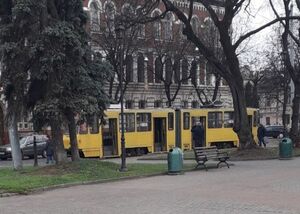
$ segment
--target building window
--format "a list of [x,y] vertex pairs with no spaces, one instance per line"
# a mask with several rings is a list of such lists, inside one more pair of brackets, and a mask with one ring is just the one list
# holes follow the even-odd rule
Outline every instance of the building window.
[[107,2],[105,6],[106,21],[107,31],[110,34],[114,34],[115,32],[115,25],[114,21],[115,17],[115,5],[111,2]]
[[92,1],[90,5],[90,21],[91,27],[90,27],[92,32],[99,32],[100,30],[100,6],[96,1]]
[[171,84],[172,82],[173,70],[172,66],[172,62],[171,58],[167,58],[166,61],[165,65],[165,69],[166,75],[165,73],[166,77],[166,82],[167,84]]
[[183,108],[187,109],[188,107],[188,101],[182,101],[182,108]]
[[194,59],[191,66],[191,81],[194,86],[197,86],[197,63]]
[[[124,113],[124,130],[127,132],[134,132],[135,130],[135,114],[133,113]],[[121,124],[121,113],[119,116],[119,122],[120,132],[122,127]]]
[[266,125],[270,125],[270,117],[266,117]]
[[154,70],[153,65],[153,56],[149,54],[148,56],[147,71],[146,69],[147,77],[147,82],[149,83],[153,83],[153,73],[154,75],[153,68]]
[[199,108],[199,102],[197,101],[192,101],[192,108]]
[[162,76],[163,72],[163,66],[161,61],[160,58],[156,58],[155,63],[155,83],[161,83]]
[[174,113],[168,113],[168,130],[174,130]]
[[21,123],[18,123],[18,127],[19,129],[23,129],[23,123],[19,122]]
[[[156,40],[160,40],[161,38],[161,24],[159,20],[157,22],[156,20],[153,24],[153,29],[154,37]],[[153,17],[157,17],[161,15],[160,14],[158,11],[155,11],[153,15]]]
[[151,113],[137,113],[136,120],[137,118],[137,131],[141,132],[142,131],[151,131]]
[[175,83],[179,83],[180,81],[180,61],[179,57],[175,57],[174,64],[174,81]]
[[[137,37],[140,38],[144,38],[145,36],[145,24],[139,24],[137,27]],[[143,15],[142,8],[140,7],[138,7],[136,11],[137,17],[142,17]]]
[[173,14],[170,12],[169,11],[166,15],[164,22],[164,39],[167,41],[171,41],[173,38]]
[[186,130],[190,129],[190,113],[186,112],[184,112],[183,115],[183,129]]
[[127,55],[126,58],[126,81],[129,82],[133,82],[133,57],[131,55]]
[[182,83],[184,84],[188,84],[188,78],[189,80],[188,75],[188,63],[187,59],[184,59],[182,62]]
[[154,101],[154,107],[157,108],[161,108],[162,106],[162,101],[161,100],[158,100]]
[[208,62],[206,65],[206,85],[213,85],[214,73],[214,69]]
[[224,112],[224,128],[232,128],[234,124],[234,113],[232,112]]
[[285,118],[286,125],[289,125],[290,123],[290,116],[291,115],[287,114],[286,113]]
[[131,100],[127,100],[125,103],[125,108],[128,109],[133,109],[134,105],[133,106],[134,102]]
[[222,128],[222,122],[223,124],[222,117],[222,112],[209,112],[208,115],[208,128]]
[[201,85],[205,85],[205,63],[202,61],[201,60],[199,64],[200,70],[200,83]]
[[139,103],[139,108],[142,109],[146,108],[146,101],[144,100],[140,100]]
[[267,107],[271,107],[271,98],[267,97],[266,100],[265,106]]
[[198,18],[194,16],[195,17],[192,17],[191,21],[191,25],[193,30],[196,36],[197,35],[199,34],[199,29],[200,23]]
[[141,83],[145,82],[145,65],[144,58],[143,54],[139,53],[138,56],[137,66],[138,76],[138,82],[142,82]]

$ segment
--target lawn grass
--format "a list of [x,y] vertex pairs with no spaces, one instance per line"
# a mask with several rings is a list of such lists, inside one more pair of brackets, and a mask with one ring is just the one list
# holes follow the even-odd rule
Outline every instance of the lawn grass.
[[[167,164],[127,164],[128,172],[119,172],[118,170],[120,166],[119,164],[97,160],[88,160],[86,159],[76,163],[71,162],[58,166],[52,165],[54,166],[36,167],[38,168],[30,167],[25,167],[21,172],[14,171],[10,168],[0,168],[0,193],[8,192],[11,193],[24,193],[29,192],[37,188],[48,187],[57,185],[92,181],[113,180],[126,177],[144,176],[158,174],[167,172]],[[184,169],[190,169],[195,166],[187,165]]]

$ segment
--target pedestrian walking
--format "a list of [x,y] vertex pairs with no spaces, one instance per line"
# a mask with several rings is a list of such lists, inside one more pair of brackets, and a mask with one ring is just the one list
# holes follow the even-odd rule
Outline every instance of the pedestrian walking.
[[193,126],[191,130],[192,134],[192,137],[194,144],[195,147],[200,147],[204,146],[204,129],[201,123],[199,121],[197,124]]
[[48,138],[45,149],[47,158],[46,163],[47,164],[52,163],[50,164],[54,163],[53,157],[54,155],[54,144],[50,137],[50,136],[47,135]]
[[263,144],[266,149],[266,143],[264,139],[266,131],[264,126],[261,124],[260,123],[257,131],[257,135],[259,143],[260,148]]

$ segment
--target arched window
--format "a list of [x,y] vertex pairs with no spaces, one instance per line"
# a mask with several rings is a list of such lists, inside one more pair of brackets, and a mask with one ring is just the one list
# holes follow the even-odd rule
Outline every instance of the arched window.
[[138,55],[137,64],[138,78],[138,82],[145,82],[145,65],[144,58],[143,54],[139,53]]
[[129,82],[133,82],[133,57],[131,55],[127,55],[126,58],[126,81]]
[[172,40],[173,38],[173,14],[170,12],[169,11],[166,15],[164,22],[164,39],[168,41]]
[[194,59],[191,65],[191,81],[194,86],[197,86],[197,63]]
[[[153,29],[154,37],[156,40],[160,40],[161,38],[161,24],[159,20],[158,20],[154,22],[153,25]],[[157,17],[160,16],[160,12],[156,11],[153,13],[153,17]]]
[[191,25],[193,30],[196,36],[197,35],[199,34],[199,30],[200,24],[198,17],[194,16],[195,17],[192,17],[191,21]]
[[184,84],[188,84],[188,63],[187,59],[183,59],[182,64],[182,83]]
[[89,3],[90,12],[90,28],[92,32],[96,32],[100,31],[100,14],[101,6],[99,2],[95,0],[94,0]]
[[155,83],[161,83],[161,80],[163,72],[163,66],[161,60],[158,58],[156,58],[155,63]]
[[113,34],[115,30],[115,22],[114,24],[115,16],[115,12],[116,12],[114,3],[112,2],[106,2],[105,6],[106,22],[107,28],[107,32],[111,33]]
[[166,60],[165,66],[165,70],[166,74],[165,73],[166,79],[166,83],[169,84],[172,82],[173,71],[172,66],[172,62],[171,58],[168,57]]

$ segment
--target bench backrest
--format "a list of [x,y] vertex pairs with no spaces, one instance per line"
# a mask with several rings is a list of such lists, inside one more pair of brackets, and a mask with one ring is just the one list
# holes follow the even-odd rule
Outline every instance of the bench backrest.
[[195,158],[197,159],[207,157],[205,158],[216,157],[218,154],[218,150],[216,146],[212,146],[214,147],[194,147],[193,149],[195,154]]

